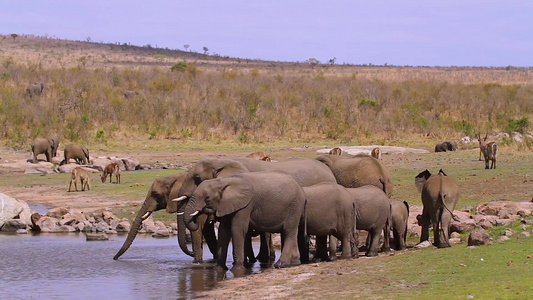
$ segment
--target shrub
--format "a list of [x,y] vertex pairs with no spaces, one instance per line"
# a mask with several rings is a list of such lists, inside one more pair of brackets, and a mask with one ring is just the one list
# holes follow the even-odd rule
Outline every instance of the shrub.
[[525,117],[523,117],[519,119],[510,118],[507,125],[506,130],[509,133],[518,132],[524,134],[528,129],[531,124],[528,118],[528,117],[523,116]]
[[171,67],[171,71],[174,72],[185,72],[187,70],[188,64],[185,62],[179,62]]

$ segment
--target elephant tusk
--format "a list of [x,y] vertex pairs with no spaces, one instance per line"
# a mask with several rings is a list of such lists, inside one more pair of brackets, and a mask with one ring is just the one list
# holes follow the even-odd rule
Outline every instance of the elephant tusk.
[[180,215],[184,215],[184,212],[179,212],[175,214],[179,216]]
[[191,214],[190,215],[190,216],[194,216],[198,215],[200,211],[197,211]]
[[183,196],[170,200],[174,202],[179,202],[184,200],[187,199],[187,196]]
[[143,221],[150,216],[152,212],[150,211],[149,211],[143,215],[142,218]]

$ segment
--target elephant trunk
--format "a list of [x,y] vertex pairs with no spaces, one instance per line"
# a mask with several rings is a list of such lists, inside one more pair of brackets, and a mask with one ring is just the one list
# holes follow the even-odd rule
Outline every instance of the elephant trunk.
[[116,260],[124,253],[127,251],[127,250],[131,245],[137,234],[144,219],[149,216],[152,212],[146,208],[146,205],[143,205],[137,214],[132,225],[127,237],[122,247],[121,248],[114,257],[113,259]]
[[194,231],[198,230],[199,226],[198,221],[197,215],[198,217],[198,211],[195,197],[191,197],[185,208],[184,213],[184,222],[190,231]]
[[177,218],[178,239],[178,243],[182,251],[186,254],[192,257],[194,257],[194,252],[190,250],[187,246],[185,228],[186,230],[186,224],[184,216],[184,209],[180,209],[182,210],[178,211]]

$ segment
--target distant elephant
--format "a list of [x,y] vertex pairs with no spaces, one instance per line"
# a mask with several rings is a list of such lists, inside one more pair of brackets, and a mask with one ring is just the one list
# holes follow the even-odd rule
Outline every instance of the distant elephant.
[[42,83],[37,82],[33,82],[29,84],[26,90],[26,94],[31,98],[34,96],[41,96],[44,89],[44,84]]
[[[344,187],[333,182],[324,182],[318,184],[303,188],[306,196],[306,230],[308,235],[316,235],[317,240],[323,241],[317,247],[315,259],[326,260],[335,260],[337,248],[336,244],[330,243],[331,248],[329,259],[326,255],[325,242],[328,235],[332,235],[342,241],[342,252],[341,259],[351,258],[358,251],[353,251],[354,244],[352,240],[354,233],[356,222],[356,206],[352,196]],[[307,251],[301,254],[303,262],[309,261]]]
[[40,154],[45,154],[47,162],[52,162],[52,158],[56,156],[58,145],[59,147],[59,139],[55,136],[49,136],[46,138],[35,138],[31,145],[31,149],[33,154],[33,163],[37,163],[37,156]]
[[75,159],[76,163],[86,165],[88,164],[90,159],[89,156],[89,150],[85,147],[73,144],[70,144],[65,147],[64,152],[64,160],[59,165],[68,164],[70,159]]
[[409,205],[406,201],[402,201],[391,199],[391,222],[390,226],[393,232],[394,242],[394,250],[402,250],[406,248],[406,242],[409,212]]
[[450,247],[449,239],[450,223],[451,219],[454,218],[453,211],[459,199],[459,191],[458,186],[455,181],[440,170],[438,174],[432,175],[427,169],[418,174],[415,179],[415,184],[421,195],[423,206],[423,212],[419,220],[419,222],[422,227],[420,242],[429,241],[429,230],[430,222],[432,223],[434,234],[434,244],[439,248]]
[[[179,192],[179,196],[188,199],[192,196],[195,190],[203,181],[215,178],[221,178],[231,176],[239,173],[269,171],[279,171],[290,175],[297,180],[300,186],[310,186],[324,181],[335,182],[335,178],[327,166],[313,159],[301,158],[295,158],[280,162],[267,162],[250,158],[239,157],[235,158],[224,158],[204,157],[197,162],[188,172],[187,176]],[[262,235],[261,249],[257,257],[261,262],[265,262],[274,257],[276,253],[271,246],[271,242],[268,235],[266,236]],[[179,240],[180,244],[185,244],[185,241]],[[179,228],[178,226],[178,230],[185,230]],[[254,259],[250,258],[251,262]]]
[[281,256],[273,267],[279,268],[288,267],[301,264],[298,243],[298,229],[303,216],[305,203],[305,193],[293,177],[277,172],[253,172],[238,174],[230,177],[207,180],[199,185],[185,207],[184,216],[188,229],[194,231],[198,229],[198,217],[203,214],[214,215],[220,223],[218,233],[217,267],[226,270],[226,261],[229,242],[232,239],[234,263],[233,270],[244,268],[245,256],[245,247],[252,247],[245,241],[251,230],[262,232],[281,233],[282,245]]
[[[167,213],[182,213],[186,206],[171,200],[176,198],[187,173],[183,172],[181,173],[164,177],[156,178],[148,191],[145,199],[134,220],[125,242],[113,259],[116,260],[130,247],[138,232],[143,221],[151,215],[155,211],[166,209]],[[199,217],[199,224],[200,230],[191,232],[193,251],[192,253],[185,244],[181,248],[184,253],[195,258],[194,262],[201,262],[202,258],[203,248],[202,231],[204,231],[204,235],[209,248],[215,258],[216,250],[216,241],[213,223],[207,221],[207,214]],[[184,227],[183,214],[178,218],[178,227]],[[185,235],[184,229],[178,233]],[[185,241],[185,236],[180,238]]]
[[389,197],[392,195],[393,185],[392,179],[388,169],[378,160],[368,155],[360,155],[351,157],[332,155],[320,155],[315,159],[327,165],[331,170],[336,179],[337,183],[347,188],[355,188],[367,185],[373,185],[379,188],[386,193]]
[[438,143],[435,147],[435,152],[439,152],[456,151],[457,149],[457,143],[452,141],[445,141]]

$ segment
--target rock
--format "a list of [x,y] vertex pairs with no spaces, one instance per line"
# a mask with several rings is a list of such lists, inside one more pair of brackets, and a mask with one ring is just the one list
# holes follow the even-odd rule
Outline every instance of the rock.
[[174,223],[170,223],[170,227],[172,230],[176,230],[178,229],[177,222],[172,222]]
[[496,225],[499,226],[509,226],[513,225],[515,221],[512,219],[497,219],[496,221]]
[[485,229],[479,228],[475,228],[470,234],[468,240],[468,246],[475,246],[480,245],[489,244],[492,242],[489,235],[488,234]]
[[475,220],[477,224],[484,222],[488,222],[492,224],[492,225],[496,225],[496,221],[498,218],[498,216],[492,215],[475,214],[470,217]]
[[57,208],[53,208],[46,213],[46,216],[59,219],[61,218],[68,213],[69,213],[69,210],[67,208],[61,207],[55,207]]
[[461,235],[457,232],[453,232],[450,234],[450,238],[459,238],[460,236]]
[[31,220],[31,229],[34,231],[41,231],[41,228],[37,225],[37,221],[41,218],[41,215],[38,213],[36,212],[32,214],[30,218]]
[[131,228],[131,224],[127,221],[121,221],[116,227],[116,231],[119,232],[129,232]]
[[430,242],[426,240],[427,241],[424,241],[414,246],[416,248],[423,248],[431,246],[431,242]]
[[106,233],[87,233],[86,236],[86,241],[106,241],[110,239]]
[[510,237],[508,236],[512,236],[514,232],[513,231],[512,229],[508,228],[507,230],[506,228],[504,235]]
[[[479,214],[500,216],[515,215],[525,216],[526,215],[531,215],[533,211],[533,202],[525,202],[503,201],[496,201],[490,202],[479,204],[476,209]],[[499,212],[503,210],[503,212]]]
[[528,229],[528,225],[524,224],[523,224],[519,226],[518,229],[524,231]]
[[452,221],[450,227],[450,231],[453,232],[457,232],[462,233],[471,231],[475,229],[476,227],[476,223],[474,219],[461,219],[458,221]]
[[0,193],[0,208],[1,206],[0,215],[0,229],[7,220],[13,219],[17,217],[24,209],[24,205],[19,201],[5,194]]
[[131,158],[123,158],[122,161],[124,165],[125,170],[130,171],[137,170],[139,165],[140,165],[139,161]]
[[451,244],[457,244],[462,242],[463,241],[459,238],[450,238],[449,241]]
[[170,237],[170,234],[168,230],[159,230],[155,232],[152,236],[152,237],[157,238],[166,238]]
[[102,220],[94,224],[93,225],[92,231],[101,232],[106,232],[111,229],[110,226],[106,222]]
[[498,238],[498,242],[503,242],[509,240],[510,238],[506,236],[499,236]]
[[24,229],[19,229],[15,232],[18,234],[28,234],[28,230]]
[[102,214],[103,220],[108,223],[111,223],[112,220],[118,220],[118,216],[117,218],[112,212],[108,211],[103,211]]
[[533,219],[521,219],[521,220],[520,222],[524,224],[533,225]]
[[94,168],[88,167],[89,166],[84,166],[74,163],[68,163],[70,164],[65,164],[61,166],[58,167],[58,168],[59,173],[72,173],[72,170],[77,167],[83,167],[84,170],[86,170],[90,173],[99,173],[100,171]]
[[42,217],[36,222],[36,226],[43,232],[53,232],[58,226],[59,228],[59,219],[58,219],[46,215]]
[[486,220],[484,220],[476,224],[479,226],[485,229],[488,229],[493,227],[493,224],[490,222]]
[[518,235],[518,239],[523,239],[527,238],[531,236],[531,233],[526,231],[527,232],[522,232]]
[[141,164],[135,168],[137,169],[135,170],[151,170],[152,168],[153,167],[147,164]]
[[1,228],[1,231],[11,232],[15,232],[20,229],[26,229],[26,228],[28,225],[21,220],[19,219],[12,219],[6,221]]

